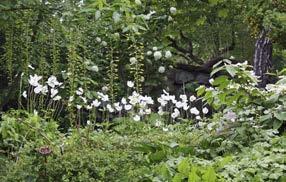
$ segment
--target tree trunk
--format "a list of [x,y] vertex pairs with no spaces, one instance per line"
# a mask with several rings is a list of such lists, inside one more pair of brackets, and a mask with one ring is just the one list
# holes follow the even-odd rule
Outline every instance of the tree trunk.
[[254,65],[253,67],[255,75],[258,76],[258,77],[260,80],[258,84],[259,87],[264,88],[269,81],[269,75],[267,75],[267,72],[271,69],[272,65],[272,43],[270,39],[266,37],[267,32],[264,29],[261,33],[259,38],[257,39],[255,47],[254,62],[253,61]]

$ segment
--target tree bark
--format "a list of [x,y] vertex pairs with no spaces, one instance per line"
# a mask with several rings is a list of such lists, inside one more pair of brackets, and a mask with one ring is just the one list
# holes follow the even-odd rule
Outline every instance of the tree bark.
[[259,87],[264,88],[269,81],[269,75],[267,75],[267,73],[272,67],[272,44],[271,40],[267,37],[266,36],[267,32],[266,30],[262,30],[262,31],[259,38],[257,39],[255,47],[254,61],[252,62],[254,63],[253,67],[255,75],[258,76],[258,77],[260,80],[258,84]]

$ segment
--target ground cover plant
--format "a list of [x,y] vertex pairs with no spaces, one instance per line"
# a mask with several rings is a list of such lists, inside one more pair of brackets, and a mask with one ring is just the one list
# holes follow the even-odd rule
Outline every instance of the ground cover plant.
[[286,111],[285,100],[286,84],[285,70],[286,50],[286,3],[282,0],[269,1],[201,0],[66,0],[62,1],[50,0],[2,0],[0,4],[0,100],[0,181],[95,181],[214,182],[270,181],[286,182]]

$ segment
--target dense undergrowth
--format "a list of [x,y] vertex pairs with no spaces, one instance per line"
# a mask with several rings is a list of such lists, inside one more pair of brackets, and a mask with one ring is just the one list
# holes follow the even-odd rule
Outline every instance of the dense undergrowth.
[[216,131],[210,132],[207,127],[195,125],[189,122],[184,122],[180,124],[170,125],[158,124],[156,120],[158,116],[154,115],[147,123],[120,118],[112,122],[109,128],[97,126],[97,130],[93,130],[93,126],[87,126],[83,128],[73,129],[66,133],[61,133],[56,122],[48,122],[38,116],[18,111],[13,111],[2,116],[1,133],[1,149],[8,149],[1,154],[1,181],[211,181],[285,181],[286,140],[285,135],[279,135],[275,130],[258,128],[245,127],[243,132],[238,130],[234,131],[227,135]]

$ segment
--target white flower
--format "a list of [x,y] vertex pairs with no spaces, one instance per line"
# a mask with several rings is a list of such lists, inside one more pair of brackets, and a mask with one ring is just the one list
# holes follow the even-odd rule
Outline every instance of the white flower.
[[49,77],[47,83],[50,87],[54,88],[56,86],[61,85],[60,81],[59,83],[56,77],[52,75],[52,76]]
[[46,85],[44,86],[43,86],[41,91],[42,93],[42,94],[46,95],[47,92],[48,94],[48,86]]
[[109,104],[106,105],[108,106],[106,106],[109,112],[112,113],[114,112],[114,108]]
[[100,71],[99,70],[98,66],[96,65],[95,65],[91,67],[90,70],[96,72]]
[[197,121],[198,120],[201,120],[201,117],[199,115],[195,117]]
[[162,126],[162,122],[160,120],[156,120],[155,125],[157,127],[158,127]]
[[127,104],[127,102],[126,98],[123,97],[121,100],[121,102],[123,105]]
[[38,93],[42,92],[43,86],[39,84],[38,86],[34,88],[34,92],[37,94],[40,94]]
[[165,71],[165,67],[164,66],[160,66],[158,69],[159,74],[160,73],[164,73]]
[[121,19],[121,14],[117,13],[119,12],[114,12],[112,16],[113,19],[115,23],[118,23]]
[[180,109],[181,108],[183,107],[183,102],[178,101],[175,105],[176,105],[176,107]]
[[231,120],[233,123],[235,121],[237,117],[236,115],[237,114],[231,111],[228,111],[226,115],[224,116],[227,120]]
[[84,92],[82,88],[81,87],[79,88],[78,89],[76,92],[77,95],[83,95],[83,91]]
[[143,16],[145,20],[150,20],[152,15],[156,13],[156,11],[150,11],[148,14]]
[[162,53],[159,51],[155,51],[153,55],[154,55],[155,60],[158,60],[162,58]]
[[91,121],[89,120],[87,120],[87,125],[91,125]]
[[74,96],[70,96],[69,98],[69,102],[72,102],[74,100]]
[[94,107],[99,107],[101,103],[101,102],[96,99],[97,100],[95,100],[90,104]]
[[124,106],[124,108],[127,112],[128,111],[132,109],[132,105],[128,104]]
[[169,22],[172,21],[173,21],[173,20],[172,16],[168,16],[168,20]]
[[23,97],[26,98],[27,98],[27,91],[24,91],[22,94]]
[[140,0],[135,0],[136,5],[141,6],[139,5],[143,5],[142,4]]
[[52,99],[55,101],[57,101],[61,99],[63,97],[59,96],[57,96]]
[[131,88],[135,87],[134,86],[134,82],[130,81],[127,81],[127,86]]
[[106,86],[103,86],[102,89],[102,91],[106,92],[110,89]]
[[163,127],[162,130],[166,132],[170,130],[169,129],[165,127]]
[[159,49],[157,47],[153,47],[152,49],[153,51],[157,51]]
[[91,110],[92,109],[92,105],[87,105],[86,108],[87,110]]
[[145,110],[145,113],[148,115],[152,113],[152,110],[149,108]]
[[159,106],[158,111],[158,113],[161,117],[164,113],[164,112],[161,106],[160,108]]
[[101,38],[100,37],[96,37],[96,40],[99,44],[101,42]]
[[195,107],[194,107],[190,109],[191,114],[199,115],[200,114],[199,110]]
[[30,77],[28,81],[30,85],[34,86],[35,87],[36,87],[40,84],[38,83],[42,78],[42,76],[39,76],[35,74],[32,76],[30,74],[29,78]]
[[95,19],[98,20],[101,16],[101,11],[99,10],[97,10],[95,14]]
[[175,14],[177,10],[175,7],[171,7],[170,10],[171,14]]
[[109,96],[107,95],[102,95],[101,100],[105,102],[109,101]]
[[135,57],[131,57],[129,60],[131,64],[132,65],[137,63],[137,59]]
[[204,107],[202,110],[203,114],[207,114],[209,112],[208,108]]
[[76,105],[76,107],[79,111],[82,107],[81,105]]
[[51,98],[52,98],[58,94],[58,90],[57,89],[53,89],[52,87],[51,92]]
[[196,100],[196,98],[193,94],[192,96],[190,96],[189,100],[192,102]]
[[133,118],[134,121],[140,121],[140,116],[139,115],[135,115]]
[[104,46],[107,46],[107,42],[106,41],[102,41],[101,45],[102,43],[102,46],[106,47]]
[[183,102],[187,102],[187,95],[183,94],[185,95],[181,95],[179,96],[181,100],[182,99]]
[[121,106],[119,102],[115,103],[114,102],[114,106],[116,110],[120,112],[123,108],[122,105]]
[[209,78],[209,83],[212,84],[213,84],[214,80],[212,77],[210,80]]
[[170,58],[172,57],[172,53],[170,51],[166,51],[165,54],[165,58],[169,59]]
[[180,114],[179,110],[176,108],[175,107],[173,114],[172,112],[171,116],[173,119],[177,118]]
[[187,111],[189,108],[188,104],[185,102],[183,104],[183,110]]
[[152,51],[147,51],[147,53],[145,53],[149,56],[152,55]]

